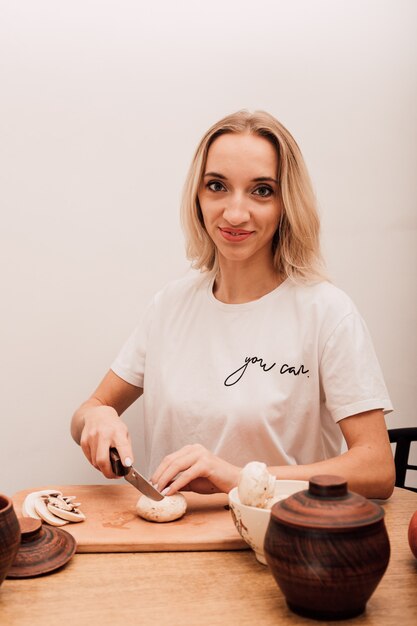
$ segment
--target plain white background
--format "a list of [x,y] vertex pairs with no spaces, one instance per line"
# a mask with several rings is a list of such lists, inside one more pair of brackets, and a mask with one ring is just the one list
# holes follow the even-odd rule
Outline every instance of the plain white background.
[[[0,5],[0,32],[1,324],[1,492],[12,495],[16,490],[50,485],[105,482],[89,465],[68,433],[71,414],[102,378],[153,292],[188,270],[178,212],[182,186],[195,146],[207,128],[224,115],[242,108],[268,110],[285,124],[298,141],[306,159],[320,204],[324,250],[333,281],[351,295],[369,326],[395,408],[387,420],[388,426],[416,425],[416,225],[416,164],[417,56],[415,31],[417,4],[412,0],[185,0],[145,2],[137,0],[1,0]],[[140,468],[140,401],[125,414],[135,441],[136,462]]]

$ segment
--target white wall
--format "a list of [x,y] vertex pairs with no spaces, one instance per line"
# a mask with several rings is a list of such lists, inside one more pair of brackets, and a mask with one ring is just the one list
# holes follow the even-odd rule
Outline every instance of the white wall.
[[[416,109],[416,3],[412,0],[210,0],[141,1],[135,0],[0,0],[0,33],[1,323],[1,492],[11,494],[20,489],[60,483],[88,483],[103,482],[68,435],[71,412],[87,397],[106,370],[153,292],[187,270],[178,215],[180,191],[195,145],[208,126],[222,116],[239,108],[266,109],[278,117],[296,137],[306,157],[319,199],[323,223],[323,244],[334,281],[352,296],[369,325],[396,410],[388,419],[388,425],[416,425]],[[135,404],[126,416],[135,439],[135,452],[140,466],[139,404]]]

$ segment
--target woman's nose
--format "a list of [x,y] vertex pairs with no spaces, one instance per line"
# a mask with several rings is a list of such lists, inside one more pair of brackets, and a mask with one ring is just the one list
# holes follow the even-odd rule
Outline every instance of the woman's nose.
[[236,226],[245,222],[249,220],[250,216],[247,200],[240,196],[235,197],[229,197],[226,205],[223,212],[223,216],[226,221],[230,224]]

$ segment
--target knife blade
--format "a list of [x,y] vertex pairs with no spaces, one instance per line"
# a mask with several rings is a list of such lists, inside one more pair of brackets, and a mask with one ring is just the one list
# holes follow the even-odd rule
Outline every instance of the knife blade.
[[122,477],[136,488],[140,492],[153,500],[158,501],[162,500],[164,497],[161,493],[133,467],[125,467],[122,463],[116,448],[112,447],[110,450],[110,460],[113,472],[118,476]]

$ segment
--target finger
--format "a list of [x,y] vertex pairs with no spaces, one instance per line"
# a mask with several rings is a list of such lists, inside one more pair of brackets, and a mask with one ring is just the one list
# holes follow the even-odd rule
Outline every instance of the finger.
[[166,456],[157,468],[150,479],[151,482],[155,485],[159,485],[162,476],[167,474],[169,472],[169,468],[171,463],[171,460],[167,458]]
[[129,437],[128,439],[122,442],[118,441],[115,441],[114,446],[117,450],[122,463],[126,467],[132,467],[134,460],[133,451],[131,445]]
[[[153,474],[151,480],[155,484],[159,484],[165,474],[170,472],[170,468],[174,466],[181,467],[183,463],[182,460],[190,455],[190,453],[196,453],[196,446],[187,445],[180,449],[175,452],[168,455],[163,459]],[[165,481],[165,486],[168,481]],[[172,477],[176,475],[173,473]]]
[[97,460],[97,455],[98,433],[94,430],[87,433],[83,432],[80,443],[81,446],[86,455],[90,462],[94,467],[98,469]]
[[204,471],[203,465],[200,463],[195,463],[194,465],[185,471],[184,471],[174,480],[172,482],[164,493],[164,495],[172,495],[178,491],[182,490],[186,485],[188,485],[198,478],[201,478]]
[[157,468],[154,472],[150,480],[154,484],[158,484],[161,478],[169,469],[169,468],[176,458],[179,458],[178,452],[173,454],[167,455],[161,462]]
[[187,462],[188,468],[184,469],[176,474],[167,484],[168,485],[164,490],[164,495],[172,495],[173,493],[182,489],[198,478],[205,478],[207,473],[207,467],[202,459],[197,459],[193,462]]
[[[152,482],[157,484],[160,491],[162,491],[169,483],[173,483],[176,478],[180,473],[184,472],[194,465],[198,461],[198,456],[192,452],[188,454],[183,454],[172,459],[159,476],[155,475],[152,478]],[[181,483],[186,485],[186,482]]]
[[92,459],[90,447],[88,443],[81,438],[80,442],[80,446],[85,456],[90,463],[93,464]]
[[80,446],[85,456],[91,465],[97,469],[98,469],[95,463],[95,457],[92,452],[91,447],[87,441],[82,441],[82,439],[80,442]]
[[105,477],[110,479],[119,477],[113,472],[111,465],[110,458],[110,447],[112,446],[111,442],[107,439],[100,441],[97,447],[96,461],[98,469],[102,472]]

